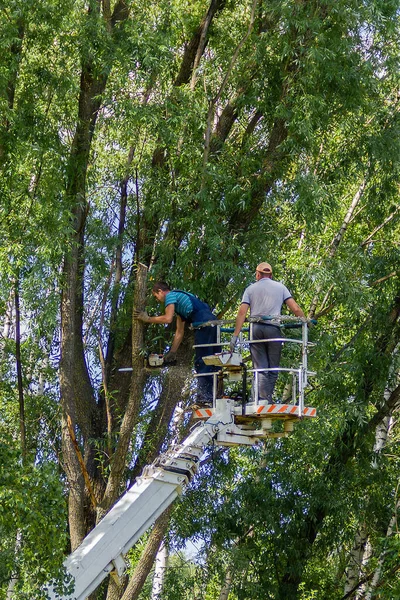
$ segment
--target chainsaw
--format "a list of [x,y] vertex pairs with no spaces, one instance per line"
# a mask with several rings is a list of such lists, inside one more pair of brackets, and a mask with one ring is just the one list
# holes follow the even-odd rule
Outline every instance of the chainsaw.
[[164,363],[164,355],[162,354],[152,353],[147,356],[147,360],[149,367],[161,367]]

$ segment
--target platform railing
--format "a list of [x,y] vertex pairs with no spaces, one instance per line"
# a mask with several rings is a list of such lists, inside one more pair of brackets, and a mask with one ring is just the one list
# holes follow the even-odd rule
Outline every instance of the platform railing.
[[[249,326],[242,329],[238,337],[237,347],[260,343],[280,342],[284,344],[296,344],[301,346],[301,362],[299,368],[291,368],[281,367],[258,369],[246,369],[246,375],[253,374],[253,396],[255,406],[260,404],[258,392],[259,373],[264,373],[274,371],[292,373],[292,403],[296,405],[298,397],[299,416],[303,415],[304,407],[305,389],[308,384],[308,378],[316,373],[308,370],[308,357],[309,347],[316,345],[308,340],[308,325],[311,323],[316,324],[315,320],[286,315],[272,315],[263,317],[248,318]],[[302,332],[301,339],[281,337],[257,340],[252,340],[253,323],[267,322],[284,329],[301,328]],[[194,348],[205,347],[218,347],[229,346],[230,342],[222,342],[221,333],[234,333],[234,327],[227,326],[236,322],[232,320],[215,320],[203,324],[198,327],[211,326],[217,327],[217,341],[212,344],[195,345]],[[196,374],[196,377],[213,376],[213,397],[214,407],[217,396],[219,370],[210,373]],[[244,338],[244,333],[248,333],[248,339]]]

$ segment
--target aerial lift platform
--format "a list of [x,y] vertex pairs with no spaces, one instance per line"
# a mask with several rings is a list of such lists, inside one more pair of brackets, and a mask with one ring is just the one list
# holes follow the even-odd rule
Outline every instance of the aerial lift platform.
[[[86,537],[81,544],[63,563],[74,591],[69,594],[58,594],[55,583],[47,587],[46,592],[51,600],[85,600],[109,574],[119,577],[126,569],[125,556],[135,543],[164,511],[184,490],[198,470],[201,458],[210,445],[232,446],[243,445],[251,446],[266,438],[284,436],[291,432],[295,421],[316,416],[316,408],[304,407],[304,390],[307,385],[308,377],[315,374],[307,370],[307,356],[309,344],[307,336],[307,321],[301,321],[302,341],[279,338],[286,343],[301,343],[302,355],[301,365],[296,369],[278,369],[289,371],[292,375],[292,392],[291,403],[265,405],[258,401],[257,392],[258,371],[246,367],[240,353],[219,353],[209,356],[209,363],[220,367],[214,373],[214,396],[212,408],[196,408],[193,415],[198,421],[187,438],[181,444],[173,446],[148,466],[100,522]],[[221,388],[220,383],[224,379],[242,382],[243,394],[241,401],[226,397],[217,398],[217,390]],[[248,403],[245,391],[249,374],[255,381],[253,396]],[[220,337],[224,330],[229,331],[224,322],[215,322],[218,329],[218,346],[224,345]],[[283,419],[283,432],[277,433],[273,431],[273,421]],[[248,342],[241,337],[239,345],[251,344],[251,322]]]
[[[283,344],[294,344],[299,346],[301,351],[301,362],[297,368],[290,368],[248,369],[241,352],[222,352],[202,358],[209,365],[213,365],[220,370],[212,372],[214,380],[214,390],[213,407],[195,407],[194,414],[194,419],[209,419],[215,410],[216,390],[223,389],[225,381],[230,382],[234,381],[241,382],[241,400],[236,400],[233,410],[234,423],[242,428],[255,427],[257,422],[263,431],[265,437],[285,437],[293,431],[293,424],[303,419],[316,417],[316,408],[305,406],[305,389],[309,384],[308,379],[317,373],[308,370],[308,358],[309,348],[315,345],[308,340],[308,326],[310,322],[315,324],[316,320],[300,319],[295,316],[274,316],[249,318],[249,326],[241,332],[238,343],[239,349],[248,348],[254,343],[279,341]],[[291,390],[290,399],[284,400],[277,400],[268,405],[258,398],[258,382],[259,374],[270,371],[285,372],[291,377]],[[252,330],[253,323],[268,321],[284,329],[296,329],[301,328],[301,339],[296,338],[280,337],[253,341]],[[214,345],[219,348],[230,343],[222,341],[223,333],[233,333],[235,327],[228,327],[233,321],[213,321],[201,326],[214,325],[217,329],[217,340]],[[272,425],[277,421],[283,421],[283,431],[277,431]],[[249,378],[253,379],[253,388],[250,397],[247,391]],[[205,375],[196,375],[200,377]]]

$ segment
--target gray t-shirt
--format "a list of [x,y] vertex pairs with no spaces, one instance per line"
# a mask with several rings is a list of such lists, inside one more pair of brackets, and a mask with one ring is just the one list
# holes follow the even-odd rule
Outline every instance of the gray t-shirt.
[[250,305],[250,316],[253,317],[259,316],[280,315],[282,306],[285,301],[292,297],[288,289],[280,282],[267,278],[263,278],[246,288],[243,295],[242,302]]

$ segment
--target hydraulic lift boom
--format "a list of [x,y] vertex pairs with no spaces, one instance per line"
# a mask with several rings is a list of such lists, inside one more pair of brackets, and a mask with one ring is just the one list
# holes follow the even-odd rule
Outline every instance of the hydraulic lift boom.
[[[114,571],[119,575],[127,568],[123,557],[141,536],[162,513],[178,496],[197,471],[200,459],[206,447],[215,440],[218,444],[218,437],[226,434],[229,428],[235,436],[233,420],[233,401],[218,400],[214,414],[207,421],[198,423],[184,442],[157,458],[153,464],[146,467],[142,474],[93,530],[87,536],[82,543],[66,560],[64,565],[74,584],[73,595],[59,596],[52,586],[48,591],[51,599],[72,600],[83,600],[98,587],[108,574]],[[259,435],[255,432],[254,438],[250,437],[252,432],[247,431],[240,440],[241,444],[253,444]]]

